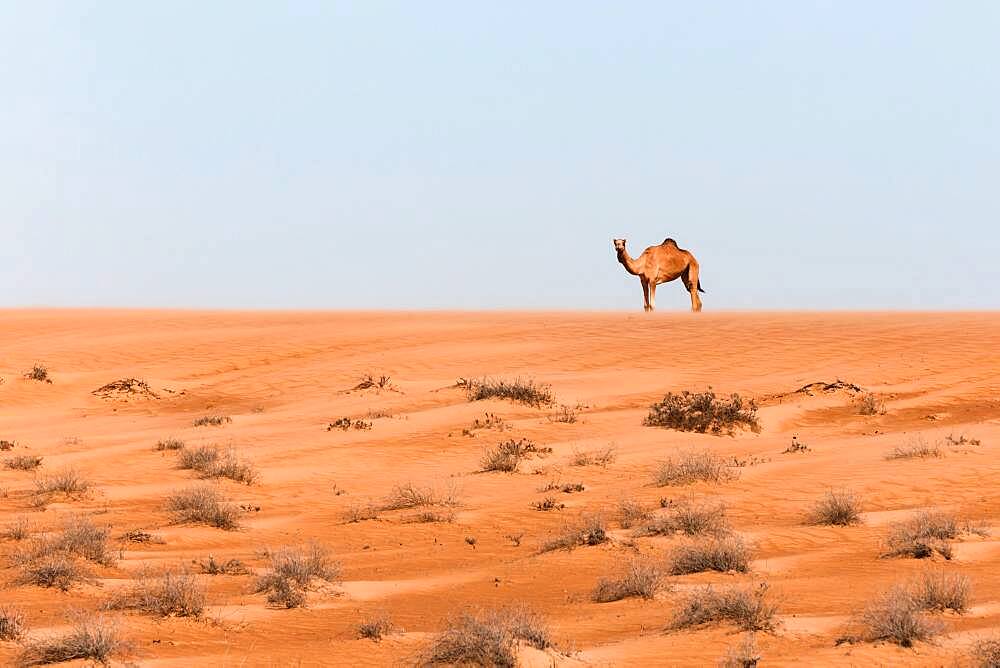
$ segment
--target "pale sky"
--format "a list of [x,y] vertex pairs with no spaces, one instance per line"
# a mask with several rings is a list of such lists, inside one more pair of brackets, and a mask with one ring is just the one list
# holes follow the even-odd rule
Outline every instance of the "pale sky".
[[[1000,307],[1000,3],[991,1],[769,2],[112,2],[0,1],[0,305],[274,308],[522,308],[641,309],[641,287],[615,260],[611,239],[625,236],[634,254],[670,235],[700,259],[705,309],[944,309]],[[690,303],[679,282],[658,288],[658,308],[685,310]]]

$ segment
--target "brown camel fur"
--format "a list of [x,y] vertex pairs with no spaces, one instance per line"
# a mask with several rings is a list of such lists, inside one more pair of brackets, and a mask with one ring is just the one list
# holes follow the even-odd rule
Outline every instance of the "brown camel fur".
[[699,277],[699,264],[691,253],[678,247],[673,239],[667,237],[662,244],[646,248],[641,255],[634,259],[629,256],[625,247],[626,239],[614,239],[614,245],[618,259],[628,273],[639,276],[643,290],[644,310],[649,312],[655,309],[655,291],[658,284],[672,281],[680,277],[691,296],[692,311],[701,311],[702,305],[698,292],[705,292],[701,288]]

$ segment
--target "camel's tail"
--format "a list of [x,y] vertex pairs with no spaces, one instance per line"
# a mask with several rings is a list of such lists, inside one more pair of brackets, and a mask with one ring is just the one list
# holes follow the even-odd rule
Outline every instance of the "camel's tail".
[[700,281],[700,277],[698,280],[697,289],[700,292],[705,293],[705,290],[702,289]]

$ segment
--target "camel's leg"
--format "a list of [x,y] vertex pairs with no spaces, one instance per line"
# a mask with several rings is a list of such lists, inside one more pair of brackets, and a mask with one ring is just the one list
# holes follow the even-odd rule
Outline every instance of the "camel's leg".
[[641,282],[643,293],[644,311],[649,312],[651,309],[650,305],[649,288],[649,284],[645,278],[641,278]]
[[649,281],[649,295],[648,299],[649,305],[649,311],[655,311],[655,298],[656,284],[655,280],[653,281]]
[[686,286],[691,296],[691,303],[692,311],[697,312],[702,311],[702,303],[698,293],[699,275],[699,267],[693,264],[688,266]]

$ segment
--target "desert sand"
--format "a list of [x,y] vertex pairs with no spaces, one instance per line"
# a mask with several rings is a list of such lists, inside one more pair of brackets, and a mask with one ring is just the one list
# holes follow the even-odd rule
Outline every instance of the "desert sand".
[[[17,443],[8,455],[41,455],[37,471],[0,469],[0,530],[25,515],[36,533],[55,530],[62,518],[80,513],[112,531],[116,562],[90,566],[93,578],[66,591],[20,583],[11,559],[25,541],[0,540],[1,601],[25,611],[31,639],[65,630],[67,609],[95,610],[142,569],[190,570],[207,589],[207,606],[201,618],[160,618],[133,611],[110,612],[134,648],[118,661],[148,666],[407,665],[415,662],[449,616],[461,610],[525,602],[547,619],[557,647],[545,653],[524,651],[526,663],[604,666],[713,665],[745,636],[725,622],[679,631],[664,630],[683,596],[695,586],[766,582],[778,605],[778,628],[755,634],[762,666],[970,665],[969,645],[1000,633],[1000,321],[998,313],[561,313],[211,312],[119,310],[0,310],[0,438]],[[669,576],[656,598],[592,603],[594,584],[637,556],[662,562],[681,536],[636,537],[616,521],[617,504],[632,499],[660,512],[660,503],[687,498],[721,500],[731,525],[754,549],[751,572]],[[973,582],[969,611],[936,615],[945,628],[935,641],[905,648],[887,642],[836,643],[874,594],[931,568],[964,574]],[[177,453],[153,449],[164,438],[231,448],[260,472],[258,482],[211,481],[242,511],[237,531],[175,522],[164,504],[170,493],[199,481],[195,472],[178,468]],[[314,586],[303,609],[275,608],[253,590],[254,575],[205,575],[194,561],[239,559],[258,574],[267,567],[262,551],[314,541],[327,546],[342,568],[339,582]],[[762,429],[718,436],[643,426],[649,405],[672,391],[709,389],[756,399]],[[923,509],[942,509],[993,530],[955,538],[953,559],[883,558],[887,527]],[[485,377],[530,379],[551,385],[557,404],[573,407],[576,422],[553,421],[558,406],[532,407],[501,400],[469,401],[456,380]],[[350,509],[382,504],[395,486],[408,483],[456,495],[452,522],[416,522],[413,510],[381,510],[377,519],[346,522]],[[653,485],[657,463],[692,448],[735,458],[735,480],[678,487]],[[847,489],[861,495],[863,523],[852,526],[810,526],[804,517],[824,492]],[[541,544],[584,511],[607,517],[609,542],[540,554]],[[480,472],[483,450],[507,438],[526,438],[553,452],[525,459],[516,473]],[[87,492],[35,502],[35,479],[74,466],[91,485]],[[859,415],[857,391],[795,392],[804,385],[841,379],[885,401],[885,414]],[[398,629],[378,642],[358,638],[357,623],[376,613],[386,613]],[[142,378],[156,395],[95,396],[97,387],[127,377]],[[888,452],[919,437],[941,448],[941,457],[887,460]],[[576,454],[614,448],[604,464],[572,465]],[[471,428],[487,411],[502,418],[508,430]],[[582,493],[541,492],[548,482],[583,483]],[[353,389],[366,374],[390,378],[386,388]],[[0,664],[16,661],[21,645],[0,641]],[[120,537],[139,528],[163,541],[131,544]],[[371,429],[327,429],[344,417],[371,422]],[[23,377],[35,362],[48,368],[51,384]],[[531,507],[551,495],[566,507],[544,513]],[[220,426],[193,426],[206,414],[232,417]],[[793,436],[809,450],[786,454]],[[950,446],[947,436],[980,442]]]

